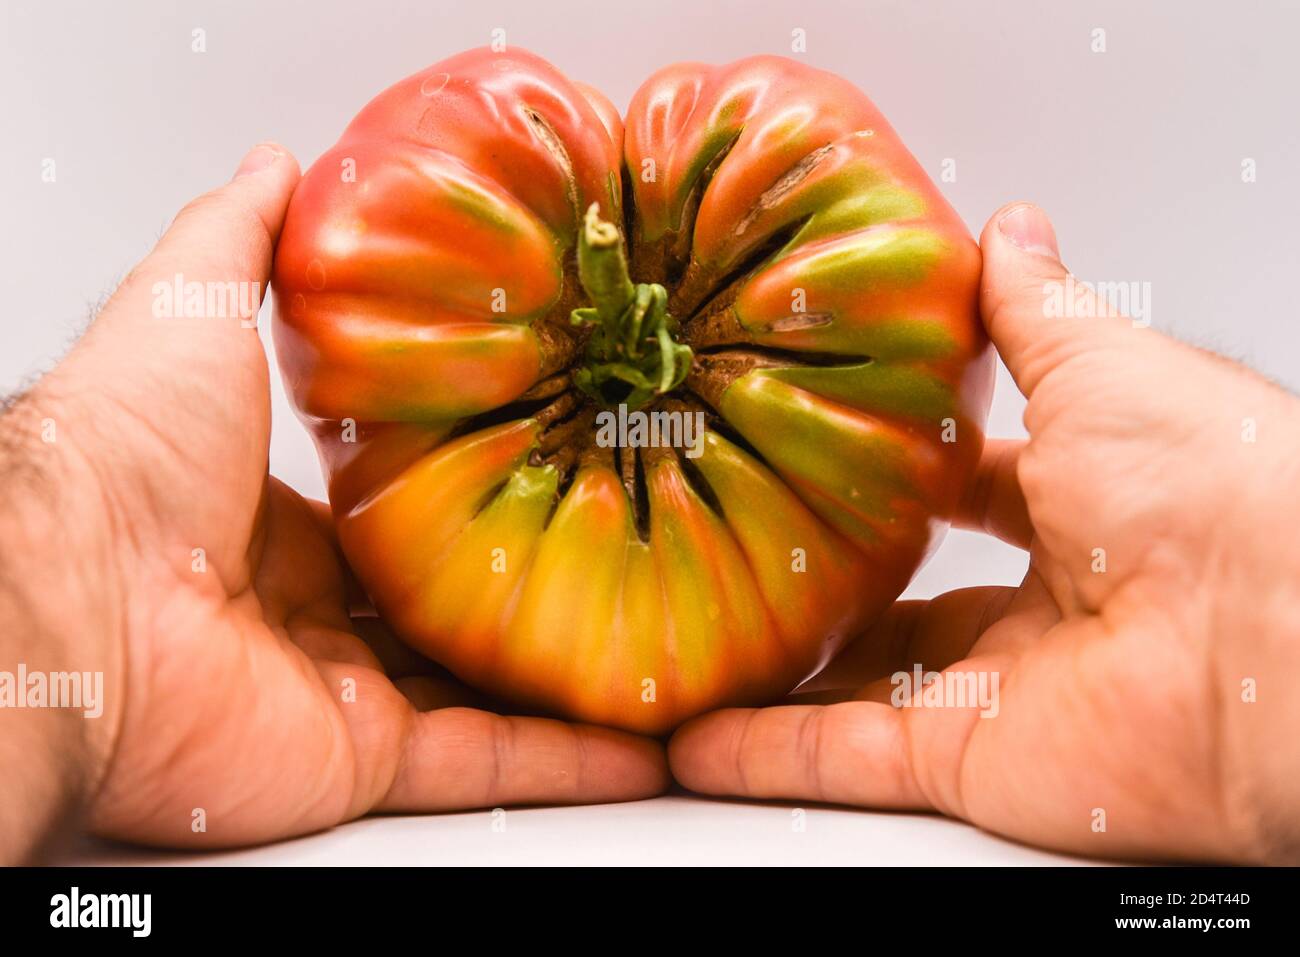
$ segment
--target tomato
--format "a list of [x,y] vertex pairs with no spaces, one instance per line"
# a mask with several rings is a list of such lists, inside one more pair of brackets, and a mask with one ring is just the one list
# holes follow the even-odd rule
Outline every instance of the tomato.
[[526,51],[462,53],[396,84],[368,104],[305,176],[290,207],[275,259],[276,344],[285,380],[322,456],[341,545],[380,613],[403,639],[472,685],[528,706],[583,720],[658,734],[714,706],[769,701],[793,688],[889,606],[939,539],[980,454],[994,366],[976,314],[980,253],[964,226],[869,99],[843,79],[784,58],[760,56],[719,67],[683,63],[655,73],[633,97],[625,123],[605,98]]

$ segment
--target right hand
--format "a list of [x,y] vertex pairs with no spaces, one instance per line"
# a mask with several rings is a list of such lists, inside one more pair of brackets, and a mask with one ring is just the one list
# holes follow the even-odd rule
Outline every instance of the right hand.
[[[1052,226],[1040,209],[1018,203],[999,211],[983,232],[982,314],[990,335],[1026,400],[1027,442],[990,441],[960,521],[1030,550],[1030,567],[1020,587],[968,588],[924,602],[903,602],[804,689],[857,700],[832,704],[725,710],[698,718],[679,730],[669,746],[672,771],[684,786],[705,793],[816,800],[898,809],[934,809],[1029,843],[1098,856],[1300,862],[1300,697],[1292,693],[1300,674],[1300,401],[1238,364],[1195,349],[1111,313],[1099,318],[1046,318],[1045,295],[1070,275],[1059,260]],[[1000,672],[999,713],[986,721],[975,708],[892,708],[890,674],[916,664],[933,671]]]

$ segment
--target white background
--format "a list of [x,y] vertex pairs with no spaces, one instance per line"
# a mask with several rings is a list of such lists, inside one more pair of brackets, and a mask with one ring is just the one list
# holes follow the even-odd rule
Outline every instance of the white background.
[[[957,179],[942,186],[975,235],[995,208],[1012,199],[1034,199],[1054,217],[1066,262],[1083,280],[1150,283],[1155,326],[1245,361],[1293,388],[1300,384],[1293,281],[1300,258],[1293,228],[1300,218],[1296,108],[1300,7],[1290,2],[1181,3],[1067,2],[723,2],[707,0],[571,2],[201,2],[71,3],[19,0],[0,9],[0,95],[5,123],[0,165],[0,388],[8,392],[53,363],[84,324],[90,306],[110,291],[187,200],[228,178],[245,149],[263,139],[277,139],[309,166],[371,96],[398,79],[462,49],[486,44],[494,27],[607,93],[621,108],[649,72],[673,60],[724,61],[759,52],[789,54],[792,30],[806,30],[808,62],[847,76],[872,96],[936,180],[946,158],[956,161]],[[369,820],[324,835],[239,854],[247,862],[501,862],[505,861],[1007,863],[1053,859],[939,819],[810,808],[804,833],[791,830],[791,805],[750,805],[673,797],[614,808],[510,811],[505,833],[493,833],[488,814]],[[922,597],[964,585],[1018,582],[1026,563],[1022,553],[975,535],[954,533],[907,592]],[[324,490],[312,447],[275,381],[271,471],[308,495]],[[991,434],[1021,435],[1022,400],[1003,373],[994,402]],[[80,853],[100,861],[124,852],[91,844]],[[207,53],[191,52],[193,29],[206,30]],[[57,161],[57,183],[41,183],[42,162]],[[1257,162],[1258,182],[1241,182],[1245,158]],[[1106,30],[1106,53],[1090,51],[1097,27]],[[269,309],[261,327],[269,351]]]

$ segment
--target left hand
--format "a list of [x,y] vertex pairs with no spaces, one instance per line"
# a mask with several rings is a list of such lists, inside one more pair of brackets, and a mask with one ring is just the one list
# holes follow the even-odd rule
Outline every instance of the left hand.
[[[225,283],[255,284],[250,309],[255,316],[286,207],[300,174],[295,160],[280,147],[263,145],[249,153],[232,182],[189,203],[148,258],[131,273],[69,356],[0,422],[15,436],[5,443],[41,469],[48,502],[31,502],[22,516],[0,516],[9,543],[37,551],[49,575],[26,582],[21,602],[37,631],[57,635],[71,667],[104,669],[106,708],[64,777],[80,794],[94,832],[119,839],[190,848],[249,844],[319,830],[373,811],[434,811],[516,804],[623,801],[659,794],[669,783],[661,745],[625,733],[537,718],[508,717],[457,706],[464,695],[431,678],[393,682],[349,618],[344,572],[330,535],[328,515],[267,474],[270,410],[267,362],[254,323],[233,315],[156,316],[157,297],[176,280],[220,292]],[[56,442],[31,441],[37,423],[55,423]]]

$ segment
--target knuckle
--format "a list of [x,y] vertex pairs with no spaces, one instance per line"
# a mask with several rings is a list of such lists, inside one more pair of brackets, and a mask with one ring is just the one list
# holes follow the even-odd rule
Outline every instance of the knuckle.
[[162,248],[170,248],[175,243],[185,243],[195,238],[202,238],[204,250],[221,250],[223,254],[234,257],[230,265],[244,273],[260,272],[263,265],[269,260],[273,246],[271,233],[258,210],[246,200],[224,187],[203,194],[189,201],[178,213],[162,244]]

